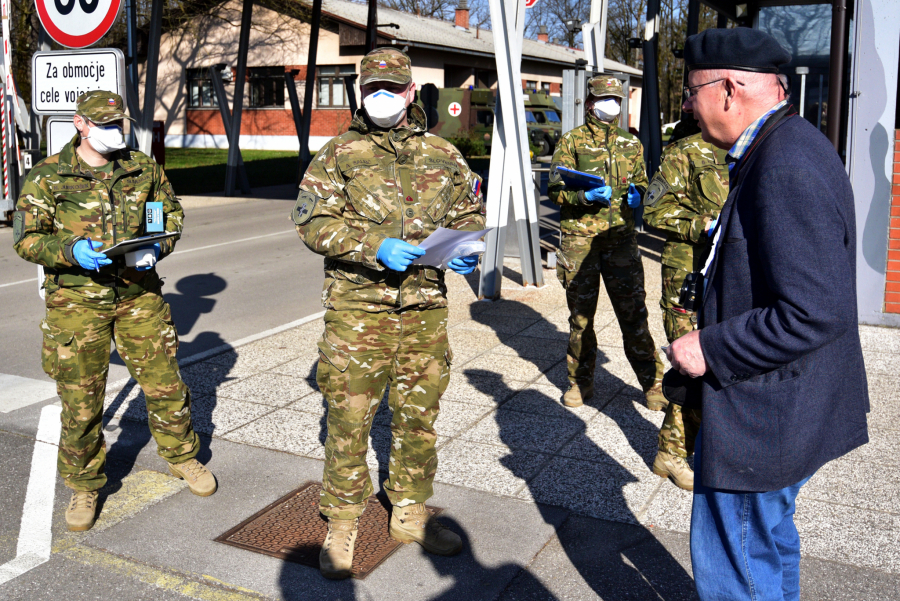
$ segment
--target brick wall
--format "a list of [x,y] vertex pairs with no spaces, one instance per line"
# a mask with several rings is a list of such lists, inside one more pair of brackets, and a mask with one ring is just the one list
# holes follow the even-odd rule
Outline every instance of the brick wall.
[[900,314],[900,130],[897,130],[895,136],[893,179],[891,208],[890,213],[890,222],[885,299],[885,313],[891,313]]
[[[242,110],[241,135],[284,135],[297,136],[291,111],[283,109],[255,109],[246,108]],[[310,135],[334,137],[348,130],[351,120],[350,109],[314,109],[312,113]],[[208,109],[187,109],[187,134],[198,134],[225,135],[225,130],[219,111]]]

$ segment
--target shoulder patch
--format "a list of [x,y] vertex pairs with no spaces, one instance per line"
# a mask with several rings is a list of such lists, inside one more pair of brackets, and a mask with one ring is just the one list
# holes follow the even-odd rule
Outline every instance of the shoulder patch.
[[664,195],[670,190],[670,186],[663,176],[659,173],[654,175],[644,197],[644,206],[655,206]]
[[13,229],[14,244],[18,244],[24,236],[25,224],[25,219],[29,212],[22,210],[14,210]]
[[549,183],[556,183],[560,182],[562,178],[558,171],[558,167],[560,166],[560,162],[555,162],[551,165],[548,179]]
[[291,214],[292,221],[297,225],[303,225],[312,219],[316,205],[319,201],[323,199],[307,191],[300,190],[295,206]]

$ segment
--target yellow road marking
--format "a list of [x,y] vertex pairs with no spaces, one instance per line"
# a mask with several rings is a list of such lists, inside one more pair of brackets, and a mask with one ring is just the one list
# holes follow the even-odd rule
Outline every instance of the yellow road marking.
[[[183,481],[162,473],[148,470],[143,470],[122,478],[120,489],[106,498],[95,526],[89,532],[96,533],[109,528],[133,516],[147,508],[173,495],[187,486]],[[54,541],[53,552],[58,553],[77,544],[84,538],[84,534],[67,532]]]
[[133,578],[161,589],[181,594],[200,601],[244,601],[250,599],[266,599],[262,594],[248,589],[233,586],[210,577],[202,577],[210,581],[209,584],[197,581],[173,571],[150,566],[100,550],[84,546],[75,546],[63,552],[61,556],[88,566],[98,568],[124,576]]

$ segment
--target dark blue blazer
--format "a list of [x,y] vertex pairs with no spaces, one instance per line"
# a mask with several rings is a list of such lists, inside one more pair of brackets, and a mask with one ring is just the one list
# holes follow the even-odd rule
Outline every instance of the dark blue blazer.
[[740,491],[772,491],[792,485],[813,474],[820,466],[867,442],[868,390],[858,329],[856,285],[856,235],[853,193],[844,167],[829,140],[803,118],[795,116],[780,121],[742,163],[722,215],[719,248],[709,272],[700,315],[700,343],[710,370],[704,378],[701,483],[707,487]]

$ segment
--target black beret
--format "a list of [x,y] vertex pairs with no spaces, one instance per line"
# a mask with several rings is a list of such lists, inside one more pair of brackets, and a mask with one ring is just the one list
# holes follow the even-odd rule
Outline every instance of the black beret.
[[685,67],[690,71],[704,69],[725,69],[749,71],[765,73],[779,73],[779,67],[791,61],[791,54],[781,46],[775,38],[761,30],[742,27],[731,29],[708,29],[687,38],[684,50]]

